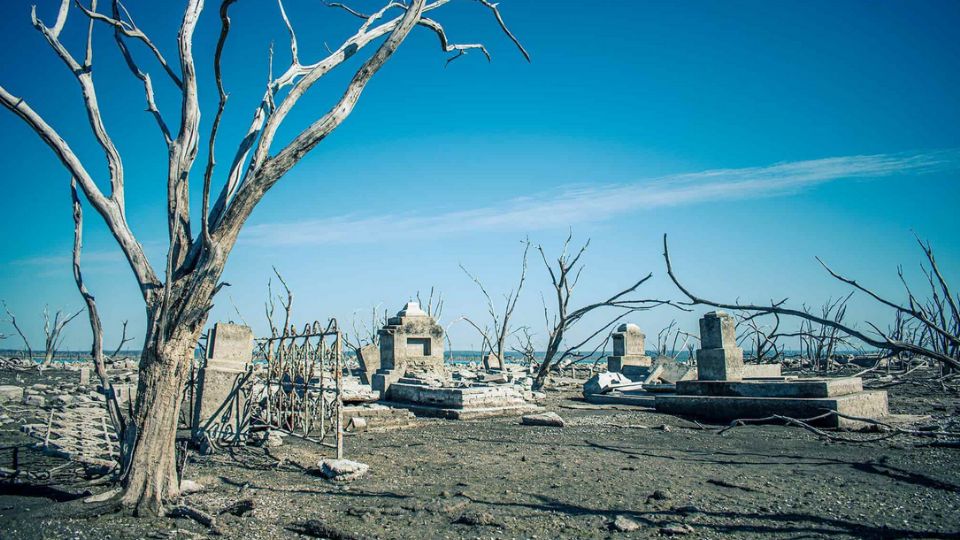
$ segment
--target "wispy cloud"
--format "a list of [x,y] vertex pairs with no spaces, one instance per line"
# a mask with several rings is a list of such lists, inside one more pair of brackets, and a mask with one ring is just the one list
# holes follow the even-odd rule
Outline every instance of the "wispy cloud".
[[[46,255],[17,259],[10,262],[11,265],[29,267],[69,267],[72,263],[72,254],[63,254],[61,255]],[[117,250],[107,250],[103,251],[86,251],[82,253],[81,259],[84,264],[91,263],[102,263],[106,264],[119,263],[124,261],[122,254]]]
[[531,231],[563,228],[581,223],[602,221],[635,211],[700,203],[787,195],[821,184],[840,180],[876,178],[956,169],[960,164],[960,150],[922,153],[851,156],[782,163],[760,167],[710,170],[644,180],[629,184],[606,184],[567,188],[513,199],[503,204],[431,215],[411,213],[371,216],[351,214],[327,218],[253,225],[243,233],[244,241],[262,245],[308,245],[370,243],[401,238],[450,235],[466,232],[489,231]]

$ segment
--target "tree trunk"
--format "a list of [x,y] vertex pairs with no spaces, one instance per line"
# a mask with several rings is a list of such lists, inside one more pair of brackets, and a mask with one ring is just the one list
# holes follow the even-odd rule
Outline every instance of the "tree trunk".
[[134,422],[128,428],[127,439],[131,453],[125,458],[125,489],[121,502],[125,506],[132,507],[137,515],[162,515],[164,503],[179,495],[179,482],[176,469],[176,434],[184,386],[202,324],[193,329],[176,329],[170,334],[174,337],[159,347],[149,340],[142,353]]

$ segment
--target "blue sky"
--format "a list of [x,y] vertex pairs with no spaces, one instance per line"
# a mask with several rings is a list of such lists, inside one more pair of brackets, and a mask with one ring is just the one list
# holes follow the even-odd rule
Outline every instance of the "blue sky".
[[[944,272],[960,283],[960,246],[957,241],[960,161],[960,44],[955,38],[960,5],[952,1],[643,2],[502,0],[502,14],[534,58],[528,65],[500,32],[489,12],[469,0],[456,0],[433,13],[456,42],[485,42],[494,57],[490,64],[476,51],[447,65],[433,35],[419,27],[369,86],[353,115],[271,191],[249,221],[223,277],[232,284],[219,298],[211,319],[245,319],[262,333],[266,282],[275,264],[295,291],[295,315],[302,320],[337,316],[347,328],[357,309],[364,315],[375,305],[394,311],[417,292],[435,286],[445,294],[444,321],[484,314],[483,298],[457,265],[464,264],[492,290],[506,292],[516,280],[524,236],[556,253],[571,226],[577,239],[593,238],[576,299],[586,302],[654,273],[642,296],[676,297],[664,276],[660,240],[668,232],[677,270],[691,288],[705,296],[759,302],[788,296],[794,304],[817,304],[846,290],[826,276],[813,256],[891,296],[897,296],[896,265],[915,275],[919,258],[912,231],[932,241]],[[4,257],[0,261],[0,295],[25,325],[36,347],[40,339],[42,308],[82,308],[70,274],[71,221],[67,175],[39,139],[9,112],[0,111]],[[107,31],[95,35],[94,71],[108,128],[126,160],[128,220],[159,268],[165,254],[164,145],[143,107],[142,89],[123,64]],[[9,52],[0,65],[0,85],[22,97],[54,125],[103,180],[104,161],[88,130],[78,86],[30,23],[30,1],[10,0],[0,21],[0,46]],[[231,95],[218,146],[221,164],[232,153],[263,91],[270,43],[275,41],[277,73],[289,62],[285,30],[274,2],[238,2],[224,63],[225,83]],[[125,318],[141,339],[143,312],[134,280],[96,215],[87,210],[86,277],[102,309],[109,343]],[[285,5],[299,36],[301,56],[311,62],[357,29],[354,18],[314,2],[288,0]],[[306,126],[337,98],[360,58],[323,80],[296,108],[278,137],[278,145]],[[128,6],[138,24],[173,59],[179,3],[130,1]],[[215,3],[202,16],[196,42],[207,133],[217,99],[210,75],[212,50],[219,29]],[[531,258],[530,277],[515,319],[544,337],[540,293],[549,287],[541,262]],[[691,331],[701,310],[689,315],[665,309],[632,316],[651,338],[674,317]],[[159,107],[175,125],[178,98],[140,46],[133,51],[156,80]],[[81,56],[84,25],[74,11],[62,37]],[[470,348],[480,342],[465,324],[453,324],[449,330],[455,348]],[[857,297],[849,317],[886,322],[885,314]],[[86,348],[90,333],[81,321],[68,330],[67,347]],[[58,2],[41,1],[38,15],[52,25]],[[352,4],[369,12],[378,3],[364,0]]]

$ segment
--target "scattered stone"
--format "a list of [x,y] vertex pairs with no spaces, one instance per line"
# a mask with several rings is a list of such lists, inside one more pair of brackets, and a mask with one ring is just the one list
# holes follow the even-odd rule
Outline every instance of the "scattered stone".
[[687,515],[701,512],[701,510],[698,506],[694,505],[687,505],[678,507],[673,511],[680,514]]
[[654,500],[667,500],[671,499],[670,493],[664,490],[656,490],[647,498]]
[[293,525],[293,529],[301,534],[312,537],[333,540],[359,540],[363,537],[344,531],[330,525],[319,519],[309,519]]
[[538,426],[557,427],[563,428],[566,422],[556,413],[551,411],[545,413],[525,415],[521,417],[521,424],[524,425]]
[[243,517],[253,511],[255,507],[255,502],[251,499],[244,499],[246,500],[241,500],[229,505],[219,512],[222,514],[228,513],[239,517]]
[[187,495],[199,492],[204,490],[204,486],[197,482],[190,480],[183,479],[180,483],[180,495]]
[[368,423],[366,419],[361,417],[352,417],[349,421],[346,427],[347,431],[356,432],[366,431]]
[[623,515],[618,515],[611,524],[611,529],[620,532],[632,532],[640,529],[641,525],[635,521]]
[[25,405],[37,407],[43,407],[46,402],[44,396],[34,395],[28,395],[23,398],[23,402]]
[[52,397],[51,403],[56,406],[65,407],[69,406],[75,403],[76,400],[75,397],[69,394],[63,394],[55,396],[53,399]]
[[269,432],[265,440],[263,445],[266,447],[271,448],[279,447],[283,445],[283,433],[274,430]]
[[503,527],[502,523],[494,516],[490,513],[485,511],[467,511],[460,515],[460,517],[453,523],[474,526],[488,526]]
[[2,385],[0,388],[0,401],[22,401],[24,394],[24,390],[22,387],[10,385]]
[[694,532],[694,529],[690,525],[677,523],[672,523],[660,528],[660,533],[666,535],[670,536],[681,535],[686,535]]
[[319,474],[326,479],[336,482],[350,482],[360,478],[368,471],[369,466],[365,464],[345,459],[325,459],[320,462],[319,467]]

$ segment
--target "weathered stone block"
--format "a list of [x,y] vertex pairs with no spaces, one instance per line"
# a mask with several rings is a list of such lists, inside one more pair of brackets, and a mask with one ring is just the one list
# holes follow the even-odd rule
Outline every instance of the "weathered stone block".
[[744,368],[743,359],[743,351],[738,347],[733,347],[700,349],[696,351],[698,367],[698,380],[742,380]]
[[637,325],[632,323],[626,323],[619,326],[616,331],[612,334],[613,350],[613,356],[645,355],[645,336]]
[[371,384],[373,376],[381,367],[381,360],[379,346],[374,344],[370,344],[360,349],[358,356],[358,360],[361,368],[360,375],[361,381],[365,384]]
[[699,320],[701,344],[701,349],[708,349],[736,347],[736,323],[734,318],[725,312],[721,311],[714,311],[706,314]]
[[610,372],[621,372],[625,366],[651,366],[652,360],[649,356],[639,355],[629,355],[627,356],[611,356],[607,357],[607,370]]

